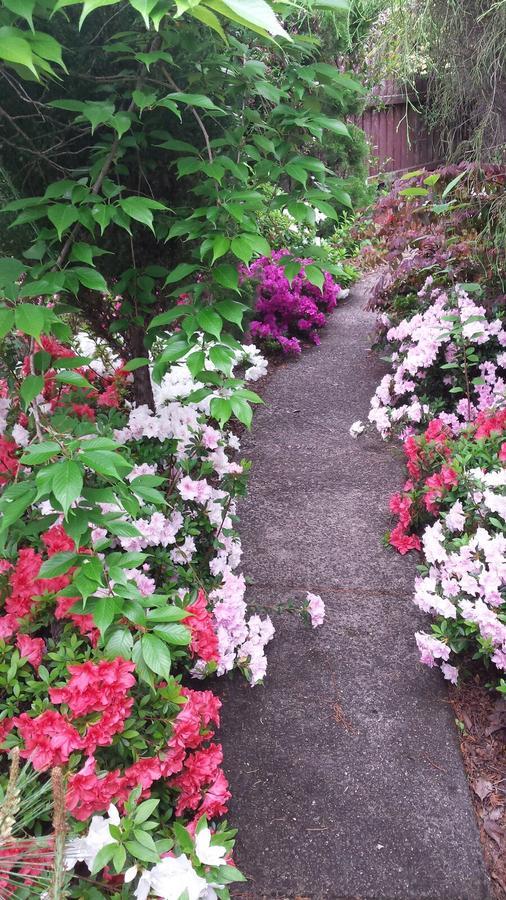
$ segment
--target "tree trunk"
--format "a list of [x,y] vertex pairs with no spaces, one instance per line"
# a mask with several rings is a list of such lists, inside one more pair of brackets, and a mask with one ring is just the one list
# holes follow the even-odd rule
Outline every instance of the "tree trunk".
[[[154,411],[155,406],[152,387],[149,370],[148,366],[144,366],[134,371],[134,381],[133,388],[135,401],[137,405],[148,405],[150,409]],[[144,331],[139,327],[132,327],[129,333],[129,339],[128,341],[131,352],[132,358],[143,357],[146,355],[146,349],[144,343]]]

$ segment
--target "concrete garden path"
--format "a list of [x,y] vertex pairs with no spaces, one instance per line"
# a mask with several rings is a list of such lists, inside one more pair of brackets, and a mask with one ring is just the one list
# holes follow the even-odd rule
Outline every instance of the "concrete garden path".
[[269,647],[269,671],[265,686],[252,689],[238,679],[222,683],[225,766],[233,794],[229,821],[240,829],[236,860],[250,881],[236,888],[234,896],[249,898],[338,898],[350,900],[484,900],[488,892],[473,809],[463,768],[450,705],[439,674],[419,666],[413,633],[427,622],[410,601],[416,560],[383,550],[380,537],[389,525],[388,496],[403,483],[404,471],[400,453],[371,435],[354,442],[347,432],[353,420],[367,417],[369,400],[385,365],[368,352],[368,335],[374,318],[363,310],[367,290],[363,281],[333,314],[320,347],[274,370],[264,390],[266,405],[257,413],[252,433],[244,441],[244,452],[254,460],[249,498],[241,506],[241,531],[244,547],[244,572],[253,579],[248,601],[273,609],[280,603],[303,599],[307,590],[321,594],[327,606],[327,623],[314,632],[290,614],[272,615],[278,633]]

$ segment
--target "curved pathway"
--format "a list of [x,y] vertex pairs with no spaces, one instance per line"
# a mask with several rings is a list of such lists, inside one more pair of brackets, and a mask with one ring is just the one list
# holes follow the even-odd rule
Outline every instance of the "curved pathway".
[[[388,496],[403,483],[404,469],[400,453],[369,434],[354,442],[347,432],[353,420],[367,417],[369,400],[385,367],[367,348],[374,317],[364,311],[366,282],[362,282],[334,313],[318,350],[304,352],[301,359],[275,368],[264,391],[266,405],[257,412],[252,434],[244,441],[244,452],[254,460],[249,495],[240,509],[245,571],[254,581],[248,591],[249,602],[271,609],[278,634],[268,648],[269,670],[265,686],[252,689],[238,679],[222,683],[225,766],[233,794],[229,820],[240,829],[236,861],[250,881],[235,889],[234,896],[257,900],[264,898],[337,898],[354,900],[483,900],[489,896],[477,831],[450,706],[440,676],[420,666],[412,633],[427,622],[410,601],[416,561],[382,549],[381,536],[389,525]],[[326,625],[313,632],[295,616],[275,613],[277,604],[303,599],[307,590],[321,594],[327,606]]]

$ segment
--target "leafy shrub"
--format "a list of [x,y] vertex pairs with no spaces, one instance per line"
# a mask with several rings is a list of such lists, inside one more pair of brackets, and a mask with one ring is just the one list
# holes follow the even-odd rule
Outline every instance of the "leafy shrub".
[[428,276],[432,276],[435,287],[450,288],[456,283],[481,284],[486,305],[492,307],[503,297],[506,274],[499,232],[500,201],[506,181],[506,168],[498,166],[459,166],[446,166],[432,173],[423,171],[406,176],[395,181],[390,192],[375,203],[368,233],[381,258],[388,266],[375,284],[369,308],[387,312],[393,321],[402,319],[409,308],[416,309],[418,292]]

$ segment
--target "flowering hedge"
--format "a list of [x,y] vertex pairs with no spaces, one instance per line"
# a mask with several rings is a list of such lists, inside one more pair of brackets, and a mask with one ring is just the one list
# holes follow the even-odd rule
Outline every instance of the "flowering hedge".
[[[467,202],[446,202],[448,237],[467,220],[477,226],[479,215],[490,209],[505,171],[489,166],[481,191],[470,191],[468,179],[479,173],[458,168],[449,184],[446,170],[427,177],[415,175],[410,189],[397,187],[397,207],[392,195],[379,203],[374,216],[384,222],[383,248],[394,267],[380,278],[371,304],[379,311],[378,342],[387,352],[393,370],[384,376],[372,399],[369,419],[384,439],[395,436],[401,439],[409,475],[402,491],[393,495],[389,506],[396,520],[386,539],[401,555],[413,551],[421,554],[413,602],[433,617],[432,631],[415,634],[422,662],[430,666],[439,665],[445,677],[452,682],[479,662],[488,671],[491,684],[506,692],[506,606],[506,330],[492,277],[488,282],[459,283],[455,276],[465,271],[465,252],[460,258],[455,241],[448,240],[444,270],[436,253],[430,264],[420,262],[421,243],[413,254],[406,254],[407,242],[416,238],[401,227],[411,214],[417,236],[434,214],[434,197],[428,195],[441,178],[449,191],[467,192]],[[350,431],[355,438],[363,431],[363,423],[355,423]],[[476,257],[467,259],[467,274],[471,274]],[[493,249],[493,239],[488,238],[488,250]],[[483,247],[481,236],[474,245]]]
[[[384,376],[373,398],[369,418],[384,438],[397,433],[403,443],[409,477],[402,491],[392,496],[389,508],[398,519],[387,540],[399,552],[419,551],[423,554],[413,600],[419,608],[436,616],[431,633],[417,632],[416,639],[423,663],[441,666],[445,678],[457,682],[459,659],[466,668],[471,659],[482,661],[491,670],[506,671],[506,525],[506,434],[506,352],[506,332],[499,318],[490,317],[461,287],[452,292],[433,288],[429,279],[419,293],[420,310],[386,331],[386,343],[391,353],[393,373]],[[499,690],[506,691],[506,680],[500,679]],[[362,430],[360,425],[354,426],[354,436]],[[383,313],[382,325],[388,324]]]
[[[129,367],[114,363],[108,370],[99,359],[81,355],[60,340],[70,334],[52,310],[30,306],[24,319],[23,304],[16,309],[16,332],[10,337],[23,361],[1,384],[0,484],[1,542],[0,678],[4,699],[0,721],[0,743],[3,755],[18,748],[44,784],[51,769],[62,766],[66,774],[66,806],[73,836],[66,849],[67,868],[79,867],[68,888],[69,895],[83,898],[104,896],[82,879],[85,863],[97,886],[130,883],[135,897],[160,896],[227,897],[227,883],[243,878],[230,861],[234,833],[215,821],[226,812],[230,792],[222,768],[222,747],[213,739],[221,702],[212,693],[183,686],[182,675],[201,677],[240,668],[253,685],[262,680],[266,669],[265,647],[275,632],[269,619],[246,615],[244,576],[237,572],[242,552],[235,526],[236,498],[244,493],[248,463],[238,460],[239,438],[219,427],[209,410],[223,389],[196,389],[187,363],[179,362],[156,388],[157,410],[129,405]],[[40,860],[26,860],[21,845],[13,844],[5,855],[0,883],[2,897],[13,896],[19,878],[32,887],[43,883]],[[234,361],[251,381],[265,372],[266,364],[254,346],[235,351]],[[50,806],[44,808],[35,826],[39,834],[50,829]],[[260,399],[245,386],[236,393],[254,403]]]
[[320,344],[320,330],[325,326],[328,314],[335,309],[339,298],[343,298],[348,294],[334,280],[330,272],[321,272],[314,264],[312,259],[294,259],[284,264],[280,264],[289,254],[289,250],[281,250],[255,260],[249,267],[243,267],[241,271],[243,283],[251,282],[255,286],[254,317],[250,324],[251,337],[262,345],[280,348],[286,354],[299,355],[304,343]]

